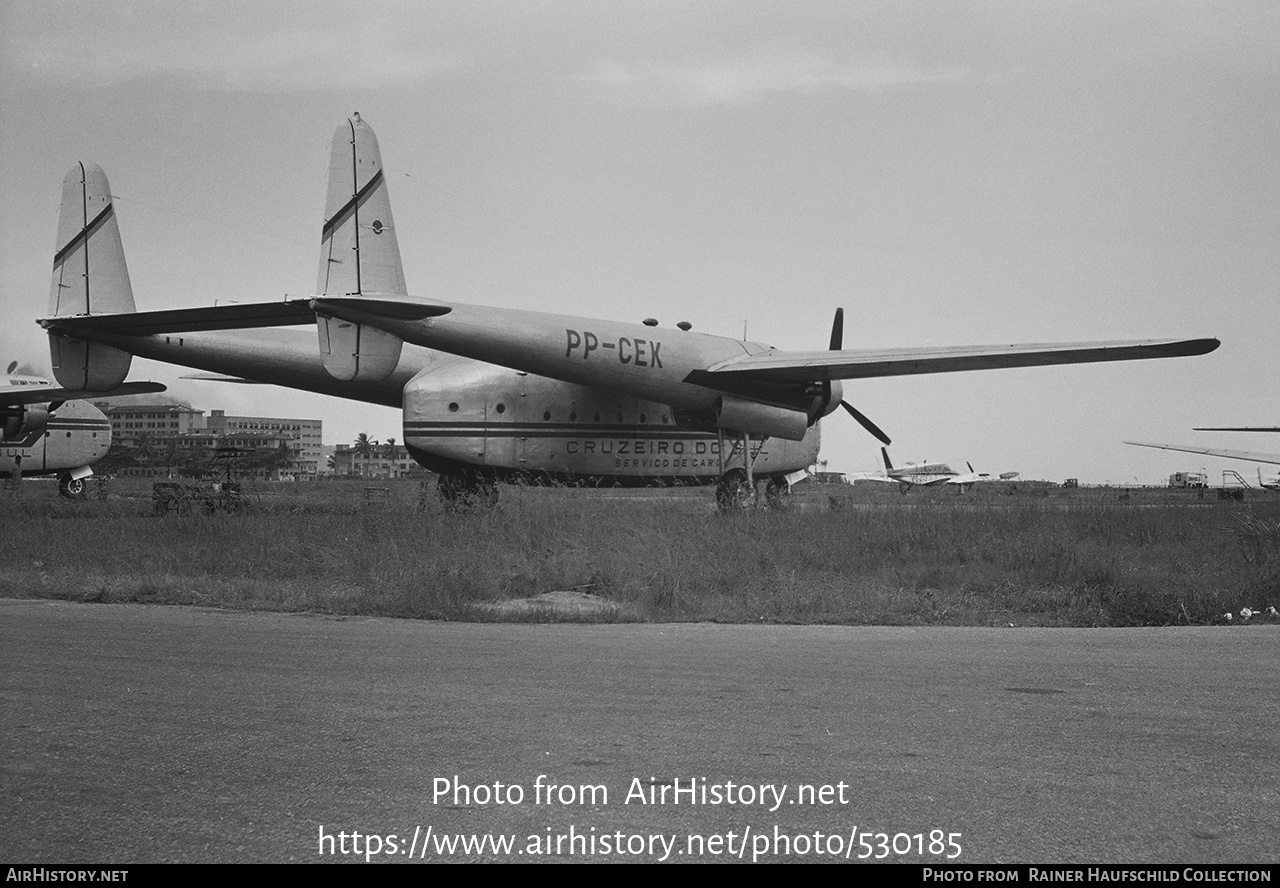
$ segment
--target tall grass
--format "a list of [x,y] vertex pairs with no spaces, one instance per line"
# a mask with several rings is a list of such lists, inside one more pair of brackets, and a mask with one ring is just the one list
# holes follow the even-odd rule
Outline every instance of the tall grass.
[[485,604],[575,588],[617,605],[609,613],[632,619],[979,625],[1159,625],[1212,622],[1223,612],[1280,604],[1280,502],[1134,504],[1036,497],[952,498],[933,503],[904,498],[829,508],[815,495],[806,508],[716,516],[707,491],[675,500],[609,498],[573,491],[505,488],[496,509],[450,512],[409,484],[395,485],[389,498],[365,503],[359,486],[337,484],[269,487],[250,499],[243,513],[154,517],[146,496],[71,503],[30,491],[0,504],[0,595],[161,603],[450,619],[485,619]]

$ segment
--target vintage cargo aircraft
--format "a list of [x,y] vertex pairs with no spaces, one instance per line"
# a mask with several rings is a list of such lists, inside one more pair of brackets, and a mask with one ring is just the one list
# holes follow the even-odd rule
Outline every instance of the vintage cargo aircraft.
[[107,453],[111,444],[111,427],[106,415],[82,399],[165,390],[162,384],[150,382],[125,383],[108,392],[89,392],[66,389],[40,377],[13,374],[18,362],[12,362],[0,382],[0,475],[18,482],[23,476],[58,475],[60,493],[76,498],[84,493],[84,479],[93,474],[91,466]]
[[[843,398],[841,380],[954,371],[1197,355],[1216,349],[1216,339],[843,350],[841,312],[837,310],[828,350],[788,352],[758,343],[657,326],[456,303],[408,295],[378,143],[369,126],[356,114],[339,126],[333,141],[316,295],[277,302],[135,313],[131,291],[115,285],[125,270],[96,266],[92,304],[66,281],[68,244],[118,236],[115,226],[96,228],[90,206],[100,215],[112,213],[107,180],[98,167],[74,166],[65,180],[49,316],[39,321],[47,329],[58,381],[87,389],[112,388],[124,378],[132,355],[198,368],[227,381],[270,383],[403,408],[404,443],[417,462],[438,474],[445,499],[496,496],[495,480],[601,485],[716,484],[720,505],[731,505],[752,496],[759,478],[778,496],[818,458],[820,419],[842,406],[883,444],[889,438]],[[253,328],[316,325],[312,336]]]

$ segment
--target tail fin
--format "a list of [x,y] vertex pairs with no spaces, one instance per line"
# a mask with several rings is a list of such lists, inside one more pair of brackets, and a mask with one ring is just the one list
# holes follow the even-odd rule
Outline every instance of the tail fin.
[[887,448],[883,447],[881,449],[883,461],[885,465],[886,471],[891,471],[894,469],[887,452]]
[[[317,295],[388,294],[401,296],[408,295],[377,138],[357,112],[337,129],[333,137],[317,291]],[[403,340],[379,329],[317,314],[317,329],[323,366],[333,378],[348,381],[380,381],[391,374],[399,362]]]
[[332,143],[328,190],[322,236],[322,246],[317,291],[321,295],[376,293],[407,295],[396,231],[392,218],[389,194],[376,137],[357,112],[336,130]]
[[[55,317],[134,312],[135,304],[107,177],[97,164],[76,163],[64,177],[48,315]],[[126,378],[132,357],[126,352],[104,344],[72,340],[50,332],[51,357],[55,378],[65,388],[90,391],[103,391],[115,388]]]

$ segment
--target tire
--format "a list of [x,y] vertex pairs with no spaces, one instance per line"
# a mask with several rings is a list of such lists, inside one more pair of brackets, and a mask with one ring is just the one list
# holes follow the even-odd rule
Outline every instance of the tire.
[[65,474],[59,477],[59,493],[63,496],[72,499],[84,499],[86,491],[86,485],[83,478],[79,479],[72,478],[69,474]]
[[717,483],[715,495],[717,508],[722,514],[737,512],[750,507],[754,500],[754,492],[747,480],[746,473],[740,469],[732,469],[724,474]]
[[498,503],[498,487],[492,480],[480,477],[471,471],[463,473],[447,473],[439,475],[438,488],[441,499],[447,508],[464,509],[475,507],[486,508],[494,506]]
[[777,510],[785,510],[790,508],[793,502],[791,486],[783,479],[770,479],[766,489],[766,501],[770,509]]

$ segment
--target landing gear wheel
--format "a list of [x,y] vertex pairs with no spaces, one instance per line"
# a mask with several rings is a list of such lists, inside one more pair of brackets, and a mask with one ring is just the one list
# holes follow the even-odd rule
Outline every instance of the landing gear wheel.
[[86,486],[83,478],[77,479],[72,477],[68,474],[64,474],[59,477],[59,493],[63,496],[72,499],[81,499],[85,497]]
[[786,510],[792,506],[792,492],[791,487],[785,479],[769,479],[766,489],[766,501],[770,509],[777,510]]
[[715,495],[717,508],[722,513],[727,514],[749,508],[754,502],[754,491],[748,482],[745,471],[738,469],[734,469],[725,473],[718,482]]
[[497,504],[498,498],[497,486],[491,479],[483,478],[473,472],[441,473],[438,482],[439,495],[447,508],[491,507]]

